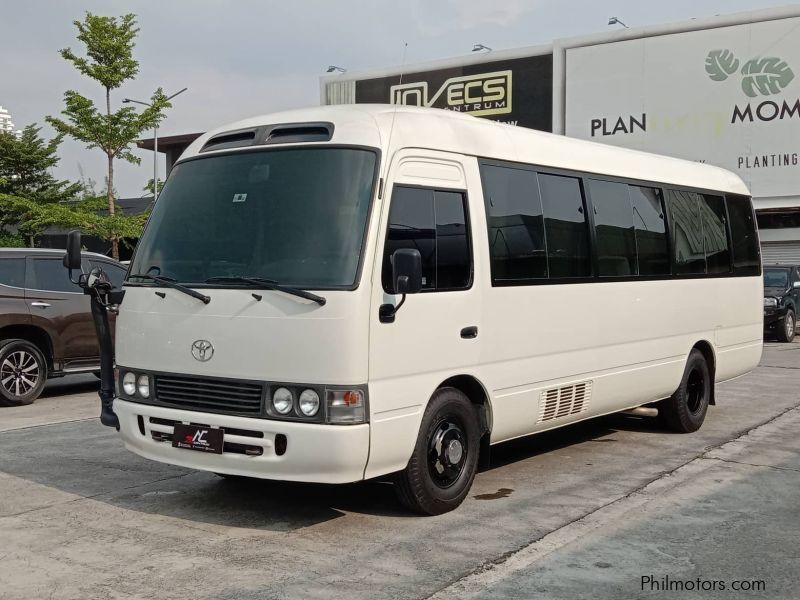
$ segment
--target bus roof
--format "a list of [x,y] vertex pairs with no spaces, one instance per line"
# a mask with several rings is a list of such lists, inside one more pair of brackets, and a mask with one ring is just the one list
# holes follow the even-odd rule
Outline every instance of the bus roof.
[[[556,168],[747,195],[749,191],[743,181],[735,174],[724,169],[696,162],[597,143],[500,123],[446,110],[383,104],[358,104],[314,107],[274,113],[245,119],[207,132],[190,145],[179,160],[196,156],[209,139],[219,134],[278,124],[333,123],[334,129],[330,144],[378,147],[385,156],[390,142],[393,151],[402,148],[422,148],[456,153],[504,161],[517,162]],[[218,151],[203,152],[210,155]]]

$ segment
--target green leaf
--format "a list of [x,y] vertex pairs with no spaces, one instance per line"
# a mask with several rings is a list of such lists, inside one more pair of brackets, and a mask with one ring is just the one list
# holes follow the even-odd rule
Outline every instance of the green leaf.
[[731,51],[725,49],[720,50],[712,50],[708,55],[705,62],[705,68],[710,78],[714,81],[725,81],[727,78],[738,70],[740,62]]
[[747,97],[754,98],[760,94],[765,96],[780,93],[794,78],[794,74],[786,62],[776,57],[766,57],[753,59],[745,63],[741,72],[744,77],[742,81],[742,88]]

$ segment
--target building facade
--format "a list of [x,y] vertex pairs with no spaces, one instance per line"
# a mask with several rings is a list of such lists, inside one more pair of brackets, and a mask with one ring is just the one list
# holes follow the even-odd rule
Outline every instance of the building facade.
[[14,133],[19,137],[20,133],[17,129],[16,131],[11,115],[8,110],[0,106],[0,132],[5,132]]
[[758,216],[764,264],[800,263],[800,7],[794,6],[650,27],[615,30],[591,36],[553,41],[552,45],[483,53],[405,68],[402,77],[399,69],[325,76],[321,80],[321,103],[383,102],[431,106],[594,141],[717,165],[737,173],[750,188]]

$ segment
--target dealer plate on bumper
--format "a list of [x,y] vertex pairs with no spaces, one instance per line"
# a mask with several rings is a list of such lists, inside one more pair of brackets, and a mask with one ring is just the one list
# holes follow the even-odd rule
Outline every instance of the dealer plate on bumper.
[[222,454],[223,450],[224,429],[203,426],[179,424],[175,424],[173,436],[172,446],[178,448],[207,452],[218,454]]

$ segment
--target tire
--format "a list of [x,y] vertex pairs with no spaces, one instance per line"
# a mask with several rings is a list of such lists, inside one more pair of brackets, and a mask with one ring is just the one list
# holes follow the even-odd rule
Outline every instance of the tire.
[[425,410],[416,444],[406,469],[396,475],[394,487],[399,500],[406,508],[423,515],[437,515],[453,510],[461,504],[469,492],[477,470],[480,440],[480,432],[475,407],[463,393],[453,388],[443,388],[436,391]]
[[40,395],[48,376],[47,363],[43,355],[37,346],[26,340],[20,339],[9,339],[0,343],[0,406],[19,406],[32,404]]
[[796,320],[796,315],[792,309],[788,309],[784,318],[778,325],[776,329],[777,331],[777,338],[779,342],[787,343],[792,342],[795,336]]
[[699,350],[693,349],[690,353],[680,385],[671,397],[658,403],[659,419],[670,430],[681,433],[690,433],[698,430],[703,423],[707,413],[713,384],[705,357]]

